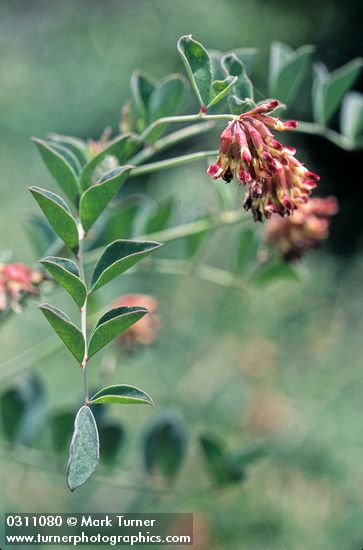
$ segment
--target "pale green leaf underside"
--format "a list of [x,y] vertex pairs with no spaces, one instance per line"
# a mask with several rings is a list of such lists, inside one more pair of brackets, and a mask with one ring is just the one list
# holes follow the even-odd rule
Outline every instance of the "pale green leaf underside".
[[88,349],[88,357],[91,357],[120,334],[129,328],[140,319],[149,311],[142,307],[118,307],[110,310],[100,318],[90,338]]
[[69,487],[72,491],[83,484],[91,476],[97,465],[99,460],[99,439],[97,427],[93,414],[88,406],[82,406],[78,412],[75,420],[74,431],[70,447],[69,459],[67,469],[67,480]]
[[149,241],[143,242],[127,240],[117,240],[110,244],[101,255],[96,265],[92,276],[91,285],[91,289],[94,291],[107,283],[133,266],[150,253],[162,246],[160,243]]
[[58,284],[59,284],[70,294],[80,308],[84,303],[87,292],[86,286],[80,278],[80,276],[77,264],[73,261],[68,259],[50,256],[44,258],[40,261],[46,268]]
[[33,186],[29,188],[30,191],[55,231],[58,235],[73,252],[77,253],[79,240],[77,226],[76,222],[70,213],[68,208],[64,201],[57,195],[41,188]]
[[85,342],[82,334],[79,328],[75,326],[64,312],[57,308],[45,303],[39,306],[39,308],[42,312],[54,330],[58,335],[65,345],[75,358],[79,364],[82,362],[85,354]]
[[93,404],[105,403],[126,404],[147,404],[152,405],[154,404],[152,398],[147,393],[140,389],[130,385],[120,384],[103,388],[92,397],[90,401]]
[[114,197],[128,177],[133,167],[130,164],[125,166],[119,167],[106,174],[100,181],[89,188],[82,194],[80,202],[80,218],[84,229],[88,231],[93,224],[104,210],[111,200]]
[[210,95],[210,101],[207,107],[211,107],[215,105],[225,97],[238,80],[238,76],[229,76],[223,80],[217,80],[212,83]]

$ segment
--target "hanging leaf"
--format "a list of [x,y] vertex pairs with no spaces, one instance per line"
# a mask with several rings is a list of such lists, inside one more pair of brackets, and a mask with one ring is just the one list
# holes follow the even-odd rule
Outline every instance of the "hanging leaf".
[[152,475],[157,469],[164,478],[170,481],[174,480],[179,472],[186,454],[187,444],[187,438],[182,420],[179,415],[172,413],[166,413],[151,422],[146,431],[143,440],[143,450],[146,472]]
[[356,92],[349,92],[345,97],[342,104],[341,115],[341,133],[348,138],[354,143],[359,145],[363,145],[363,94]]
[[224,70],[227,75],[231,75],[237,77],[237,80],[233,86],[233,89],[239,99],[245,100],[247,98],[248,98],[253,100],[254,96],[253,91],[253,86],[245,70],[244,66],[242,62],[234,53],[231,53],[226,55],[221,59],[221,63]]
[[36,144],[45,163],[49,171],[66,195],[75,203],[77,202],[79,194],[79,184],[77,176],[74,170],[67,160],[53,147],[48,143],[43,140],[34,137],[33,140]]
[[74,431],[70,447],[70,452],[67,470],[67,479],[69,487],[72,491],[82,485],[93,473],[99,461],[99,439],[97,427],[93,414],[88,406],[84,406],[79,409],[76,417],[74,427]]
[[333,117],[340,105],[346,92],[348,92],[360,74],[363,64],[361,57],[353,60],[329,74],[326,68],[322,63],[315,66],[315,71],[313,89],[314,111],[315,119],[318,123],[326,125]]
[[216,80],[212,82],[210,96],[210,101],[206,108],[209,108],[215,105],[223,99],[237,82],[238,78],[235,76],[228,76],[223,80]]
[[219,484],[226,483],[228,480],[228,476],[225,468],[224,457],[225,452],[222,444],[213,437],[208,435],[202,435],[199,439],[201,447],[206,463],[209,473],[214,481]]
[[249,74],[250,74],[252,70],[256,55],[257,55],[258,51],[256,48],[240,48],[242,49],[237,49],[232,52],[226,52],[229,53],[234,53],[237,57],[243,64],[248,75]]
[[[139,70],[137,70],[132,73],[131,80],[131,91],[133,96],[134,102],[140,117],[143,119],[143,122],[148,121],[149,102],[152,95],[158,84],[157,80],[148,74]],[[141,130],[144,128],[140,128],[140,132]]]
[[60,284],[73,298],[79,307],[83,306],[87,293],[87,288],[81,279],[77,264],[73,261],[68,259],[51,256],[44,258],[40,261],[46,268],[58,284]]
[[269,94],[273,97],[279,99],[281,102],[289,104],[294,100],[300,88],[311,62],[314,47],[309,45],[303,46],[295,51],[292,50],[284,44],[278,42],[274,42],[271,47],[270,65]]
[[55,231],[58,235],[72,251],[76,254],[78,250],[79,239],[78,234],[78,230],[76,222],[72,216],[66,203],[57,195],[41,188],[33,186],[29,188],[29,189],[35,199],[50,223]]
[[134,153],[138,146],[138,142],[136,136],[132,134],[125,134],[117,137],[106,145],[104,149],[90,160],[83,168],[80,179],[81,190],[84,191],[95,182],[94,179],[100,179],[95,176],[96,170],[103,160],[110,156],[115,157],[120,165],[124,164],[130,156]]
[[106,387],[96,393],[90,400],[91,404],[107,403],[124,404],[147,404],[154,405],[152,398],[144,391],[136,387],[122,384]]
[[324,119],[324,90],[325,84],[329,78],[329,73],[327,67],[321,62],[316,62],[313,66],[313,77],[312,94],[313,112],[313,116],[315,121],[321,123]]
[[19,383],[14,387],[2,394],[0,398],[0,406],[1,420],[4,434],[9,441],[28,446],[32,445],[33,441],[37,436],[45,417],[45,393],[43,385],[40,379],[34,375],[25,375]]
[[20,392],[15,388],[11,388],[0,395],[0,410],[2,430],[7,440],[11,442],[15,440],[20,426],[26,410],[26,404]]
[[257,286],[264,286],[271,283],[271,282],[283,280],[299,281],[300,277],[294,267],[286,263],[272,263],[268,265],[261,268],[255,272],[251,278],[252,282]]
[[68,411],[58,413],[51,416],[50,421],[51,432],[53,445],[55,453],[58,454],[62,453],[69,445],[70,443],[73,430],[73,423],[74,413]]
[[342,67],[332,72],[328,81],[325,86],[324,93],[324,117],[325,123],[328,123],[337,110],[345,94],[353,85],[361,72],[363,64],[362,59],[360,58],[351,61]]
[[85,353],[85,342],[82,334],[78,327],[75,326],[64,312],[53,306],[44,303],[39,306],[39,308],[60,338],[79,363],[82,363]]
[[98,260],[92,275],[91,286],[91,290],[94,291],[101,287],[133,266],[142,259],[152,252],[156,250],[162,245],[156,242],[144,242],[125,240],[118,240],[110,244],[103,252]]
[[25,222],[26,234],[37,256],[42,255],[58,238],[56,234],[44,216],[33,213],[28,216]]
[[121,425],[115,424],[107,424],[99,426],[99,436],[101,453],[100,454],[101,461],[108,465],[112,465],[118,457],[121,448],[125,439],[125,432]]
[[191,35],[185,35],[179,39],[177,47],[183,61],[192,84],[202,107],[206,107],[210,101],[210,95],[212,82],[211,61],[207,50],[198,42],[193,39]]
[[94,330],[91,335],[88,350],[88,356],[91,357],[116,337],[126,330],[144,316],[149,311],[142,307],[118,307],[110,310],[100,318],[96,325]]
[[237,249],[237,254],[235,264],[235,272],[242,273],[253,259],[256,258],[258,246],[258,241],[256,237],[256,232],[250,229],[245,229],[240,236]]
[[[160,118],[170,116],[175,116],[179,114],[185,99],[185,85],[184,80],[179,74],[173,74],[168,76],[159,83],[151,95],[148,107],[148,121],[152,122]],[[154,142],[163,134],[167,127],[166,125],[160,125],[153,130],[151,134],[149,134],[147,138],[149,142]]]
[[151,213],[148,217],[146,221],[145,228],[145,233],[150,234],[163,230],[167,225],[170,219],[172,212],[174,204],[173,198],[169,197],[155,207]]
[[92,186],[83,193],[80,200],[80,217],[82,225],[85,231],[88,231],[93,224],[119,190],[126,180],[130,173],[133,167],[130,164],[125,166],[119,167],[105,174],[100,181]]

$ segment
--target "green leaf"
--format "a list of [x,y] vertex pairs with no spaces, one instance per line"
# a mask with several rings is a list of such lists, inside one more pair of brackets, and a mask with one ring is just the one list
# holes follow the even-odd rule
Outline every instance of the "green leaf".
[[251,99],[243,100],[242,100],[238,97],[234,95],[228,97],[229,106],[231,113],[235,115],[239,115],[248,111],[255,107],[255,105],[254,101],[250,100]]
[[341,115],[341,132],[354,143],[361,145],[363,145],[363,94],[356,92],[349,92],[345,97],[342,104]]
[[0,395],[0,412],[2,431],[7,440],[14,441],[17,435],[26,410],[26,404],[22,395],[16,388],[11,388]]
[[45,163],[49,171],[66,195],[75,203],[77,202],[79,194],[79,182],[76,173],[69,162],[53,147],[47,142],[37,138],[33,138],[33,140],[36,144]]
[[125,331],[145,315],[149,311],[142,307],[118,307],[110,310],[99,319],[91,335],[88,348],[88,356],[91,357],[121,333]]
[[81,279],[78,267],[74,261],[68,259],[57,257],[49,256],[44,258],[40,261],[46,268],[58,284],[60,284],[73,298],[79,307],[83,305],[87,294],[87,290],[85,285]]
[[14,387],[2,394],[0,401],[1,422],[4,434],[8,440],[28,446],[32,445],[45,418],[45,394],[44,387],[40,379],[34,375],[25,375],[19,383]]
[[237,57],[243,64],[247,73],[250,74],[252,70],[256,55],[257,55],[258,51],[256,48],[240,48],[242,49],[237,49],[227,53],[234,53]]
[[206,463],[209,473],[214,481],[219,484],[225,483],[229,480],[226,472],[224,460],[225,451],[220,441],[213,437],[208,435],[202,435],[199,439],[201,447]]
[[98,260],[92,275],[91,286],[91,290],[93,291],[101,287],[133,266],[142,259],[163,245],[156,242],[146,242],[126,240],[117,240],[110,244],[103,252]]
[[212,86],[211,84],[210,101],[206,108],[212,107],[222,100],[236,83],[238,79],[236,76],[228,76],[223,80],[213,81]]
[[258,244],[256,237],[256,232],[250,229],[245,229],[240,236],[238,244],[236,261],[235,264],[235,271],[239,273],[243,273],[243,272],[251,261],[255,258],[257,254]]
[[233,88],[237,96],[243,100],[248,98],[253,100],[253,86],[245,70],[244,66],[242,62],[233,52],[224,56],[221,61],[222,66],[224,70],[227,75],[231,75],[237,77],[237,80],[233,86]]
[[206,229],[192,234],[185,238],[185,253],[187,259],[190,259],[195,255],[202,245],[206,238],[209,233],[209,229]]
[[146,222],[145,227],[145,233],[150,234],[163,230],[167,225],[171,217],[172,211],[174,205],[173,198],[169,197],[161,203],[155,207],[149,216]]
[[125,431],[120,425],[116,424],[107,424],[105,425],[101,425],[99,429],[99,434],[101,454],[100,457],[102,461],[108,465],[112,464],[116,461],[121,447],[124,441],[125,437]]
[[75,137],[61,135],[56,133],[51,132],[47,134],[48,139],[56,144],[62,145],[68,148],[78,160],[78,161],[82,167],[87,161],[88,154],[86,145],[84,141],[78,138],[73,138]]
[[125,134],[117,137],[106,145],[104,149],[90,160],[84,167],[81,174],[80,181],[81,189],[84,191],[94,183],[98,179],[96,171],[103,160],[110,156],[115,157],[121,166],[134,152],[138,146],[138,143],[135,135],[131,134]]
[[282,67],[289,59],[293,54],[294,52],[292,48],[286,44],[278,41],[274,41],[271,45],[270,56],[268,89],[274,88],[275,85]]
[[58,238],[56,234],[43,215],[33,213],[25,220],[26,235],[30,242],[37,256],[42,255]]
[[97,427],[93,414],[88,406],[84,406],[79,409],[75,420],[74,431],[70,447],[70,452],[67,470],[67,480],[69,487],[72,491],[83,484],[91,476],[97,465],[99,460],[99,439]]
[[[163,117],[179,115],[185,99],[185,89],[184,78],[176,74],[171,74],[161,81],[151,95],[148,107],[148,121],[151,122]],[[167,127],[166,125],[157,126],[148,137],[148,141],[153,142],[157,140],[164,132]]]
[[131,80],[131,90],[133,97],[135,105],[140,116],[146,121],[148,117],[149,103],[151,97],[158,84],[157,80],[148,74],[139,70],[137,70],[132,73]]
[[64,312],[57,308],[45,303],[39,306],[39,308],[60,338],[79,363],[82,363],[85,353],[85,342],[81,331],[75,326]]
[[212,83],[211,60],[207,51],[201,44],[193,39],[191,35],[185,35],[179,39],[177,47],[185,66],[195,91],[202,107],[206,107],[209,103]]
[[151,474],[158,470],[162,476],[171,481],[174,479],[179,472],[186,454],[187,440],[183,421],[179,415],[175,413],[166,413],[153,420],[148,427],[144,435],[143,450],[146,472]]
[[45,215],[55,231],[70,249],[76,254],[78,250],[79,241],[77,224],[72,216],[68,207],[64,201],[57,195],[41,188],[33,186],[29,188],[29,189],[32,194]]
[[47,144],[62,157],[64,161],[68,163],[74,171],[78,178],[81,171],[81,165],[78,159],[69,148],[59,143],[53,142],[50,140],[48,140],[43,142]]
[[144,391],[134,386],[122,384],[115,385],[106,387],[97,392],[90,400],[91,404],[107,403],[124,404],[145,404],[154,405],[152,398]]
[[253,283],[257,286],[265,286],[273,282],[283,280],[299,281],[300,279],[298,274],[294,267],[286,263],[272,263],[268,265],[261,268],[253,274],[251,279]]
[[294,52],[288,50],[284,44],[274,42],[271,48],[270,67],[269,94],[273,97],[278,99],[284,103],[291,103],[295,98],[311,63],[312,55],[314,51],[314,47],[307,45],[301,47]]
[[224,461],[229,483],[230,482],[237,482],[246,478],[246,468],[251,464],[267,455],[266,449],[261,447],[253,447],[249,448],[243,447],[241,449],[228,453],[225,457]]
[[323,123],[324,117],[324,89],[325,85],[329,78],[329,73],[327,67],[321,62],[316,62],[313,66],[313,81],[312,92],[313,114],[314,119],[316,122]]
[[55,414],[50,418],[50,423],[52,439],[54,450],[56,454],[62,453],[69,445],[71,439],[73,428],[73,423],[74,413],[67,411]]
[[133,167],[130,164],[125,166],[119,167],[109,172],[96,184],[87,189],[82,195],[80,201],[80,217],[82,225],[85,231],[88,231],[93,224],[119,190],[126,180],[130,173]]
[[337,110],[346,92],[350,90],[360,73],[363,65],[362,58],[353,60],[331,73],[329,78],[324,87],[324,121],[326,125],[329,122]]

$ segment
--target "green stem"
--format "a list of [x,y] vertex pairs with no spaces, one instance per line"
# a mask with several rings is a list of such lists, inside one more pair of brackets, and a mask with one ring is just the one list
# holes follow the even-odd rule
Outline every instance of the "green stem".
[[175,131],[147,146],[138,153],[129,161],[131,165],[138,166],[153,156],[183,141],[197,136],[207,132],[215,126],[214,122],[210,121],[206,122],[198,123],[176,131]]
[[[83,305],[80,309],[81,317],[81,328],[82,334],[84,338],[85,344],[85,351],[81,366],[83,373],[84,399],[87,405],[89,398],[88,384],[87,367],[88,358],[87,355],[87,306],[88,296],[86,295],[85,301]],[[86,284],[84,265],[84,259],[83,248],[85,237],[85,233],[82,226],[79,221],[79,249],[78,256],[80,272],[80,277],[82,281]]]
[[358,148],[345,136],[325,126],[315,123],[307,122],[301,121],[303,122],[298,121],[298,125],[295,131],[311,135],[316,135],[321,136],[327,139],[341,148],[347,151],[352,151]]
[[163,117],[153,122],[140,134],[139,139],[140,142],[145,142],[154,129],[159,126],[168,124],[173,123],[185,123],[199,121],[209,121],[228,120],[232,120],[238,117],[234,115],[228,114],[223,114],[209,115],[202,113],[192,115],[178,116]]
[[205,151],[184,155],[177,157],[165,160],[155,162],[147,164],[134,168],[131,173],[130,177],[135,177],[174,167],[210,157],[216,156],[219,152],[215,150]]
[[[203,219],[169,228],[156,232],[138,236],[138,240],[154,240],[163,242],[163,243],[187,237],[205,231],[239,223],[245,218],[246,219],[246,214],[242,208],[240,209],[221,212],[213,216]],[[85,264],[92,263],[98,259],[103,249],[102,247],[90,250],[84,258]]]

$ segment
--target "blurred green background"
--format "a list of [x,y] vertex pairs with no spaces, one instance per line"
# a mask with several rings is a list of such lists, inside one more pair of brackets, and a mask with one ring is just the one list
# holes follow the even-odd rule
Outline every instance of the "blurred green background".
[[[362,261],[360,243],[362,189],[358,154],[349,154],[318,138],[299,138],[307,164],[323,175],[322,193],[337,193],[343,206],[333,228],[331,241],[322,252],[311,254],[301,267],[302,282],[277,282],[265,289],[237,293],[190,277],[142,274],[124,277],[101,296],[104,304],[127,291],[150,293],[157,297],[163,326],[156,346],[121,360],[113,379],[140,386],[151,393],[157,405],[154,410],[110,407],[109,417],[120,420],[126,432],[126,443],[114,473],[104,471],[73,495],[65,485],[63,453],[52,472],[49,467],[49,432],[42,426],[36,449],[17,448],[11,453],[5,444],[0,458],[1,506],[2,512],[86,511],[113,512],[136,511],[191,511],[195,514],[196,548],[212,550],[317,549],[355,550],[363,546],[362,504],[363,440],[361,409],[363,394],[362,357]],[[53,186],[30,137],[49,131],[97,139],[106,125],[117,129],[121,105],[129,96],[129,81],[133,68],[141,68],[158,78],[182,68],[175,48],[179,35],[191,33],[208,47],[225,51],[239,47],[256,47],[260,50],[253,76],[256,87],[264,89],[271,40],[282,40],[295,48],[306,43],[317,45],[317,57],[333,69],[361,54],[360,1],[318,1],[310,6],[298,1],[184,0],[102,0],[22,1],[0,0],[0,106],[1,248],[12,251],[14,261],[34,262],[36,258],[27,238],[26,216],[37,209],[26,189],[28,185]],[[166,409],[176,409],[184,418],[189,441],[187,458],[175,486],[154,490],[145,489],[141,451],[142,435],[148,422]],[[198,433],[211,429],[227,441],[230,448],[252,441],[260,441],[270,449],[270,455],[251,467],[246,482],[225,488],[211,489],[197,442]],[[136,184],[155,198],[174,196],[178,205],[176,220],[188,219],[191,212],[210,210],[216,205],[215,191],[205,173],[205,164],[199,163],[165,172]],[[50,330],[31,302],[23,315],[17,315],[3,327],[0,335],[1,363],[0,383],[4,389],[17,381],[6,374],[32,358],[31,348],[44,339],[53,344]],[[75,409],[81,393],[81,377],[63,348],[31,368],[45,384],[47,415],[66,408]],[[224,246],[239,228],[221,230],[202,252],[217,265],[225,265]],[[302,118],[309,118],[310,106],[303,93],[291,112]],[[73,313],[70,301],[58,290],[48,300]],[[96,363],[92,366],[91,381],[97,387],[106,376]],[[216,137],[199,139],[207,148],[216,148]],[[173,256],[172,244],[166,246],[165,255]],[[198,150],[201,146],[196,139],[189,150]],[[188,106],[195,108],[191,93]]]

